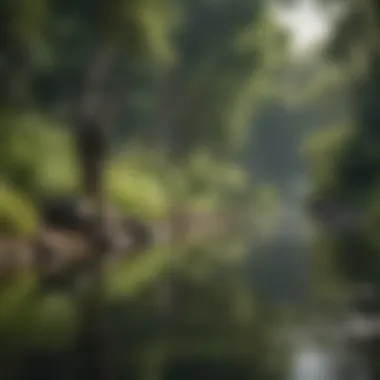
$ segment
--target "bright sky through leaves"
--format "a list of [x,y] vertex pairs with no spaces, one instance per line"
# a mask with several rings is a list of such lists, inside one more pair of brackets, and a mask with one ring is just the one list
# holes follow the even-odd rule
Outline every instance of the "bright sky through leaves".
[[296,51],[303,51],[312,47],[328,38],[330,31],[330,19],[321,7],[313,0],[300,0],[297,5],[295,5],[290,8],[281,7],[276,9],[276,14],[280,23],[290,31],[293,42],[293,46]]

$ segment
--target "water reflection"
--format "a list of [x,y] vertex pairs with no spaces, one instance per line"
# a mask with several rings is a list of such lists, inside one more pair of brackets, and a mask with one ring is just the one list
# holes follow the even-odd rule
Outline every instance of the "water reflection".
[[334,359],[334,355],[330,354],[327,350],[312,342],[306,341],[300,344],[295,353],[290,375],[290,380],[333,380],[337,379]]
[[329,347],[305,340],[297,343],[297,347],[294,354],[290,372],[289,380],[372,380],[365,361],[359,357],[358,353],[352,352],[346,347],[340,349],[336,347]]

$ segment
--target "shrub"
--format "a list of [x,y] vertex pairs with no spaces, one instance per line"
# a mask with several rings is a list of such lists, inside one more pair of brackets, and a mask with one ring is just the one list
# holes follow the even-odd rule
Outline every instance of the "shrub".
[[12,236],[23,237],[33,235],[37,227],[38,219],[36,210],[30,200],[5,184],[0,184],[0,233]]

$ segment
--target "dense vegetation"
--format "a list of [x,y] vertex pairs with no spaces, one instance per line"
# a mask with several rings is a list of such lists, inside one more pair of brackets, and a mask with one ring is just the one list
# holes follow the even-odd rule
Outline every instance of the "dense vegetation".
[[[97,121],[106,127],[112,150],[105,171],[106,200],[125,215],[132,215],[158,231],[167,226],[173,234],[136,256],[108,261],[105,266],[105,315],[110,330],[106,347],[114,378],[158,379],[162,380],[202,378],[275,379],[282,377],[290,350],[278,351],[272,333],[296,316],[305,319],[306,311],[330,312],[343,310],[342,295],[351,291],[351,286],[369,282],[378,292],[379,274],[377,226],[378,212],[377,86],[378,74],[377,17],[375,0],[363,8],[355,1],[346,4],[325,52],[300,57],[292,55],[289,35],[278,25],[267,0],[146,0],[95,2],[80,0],[6,0],[0,4],[0,257],[5,262],[4,246],[9,242],[28,242],[38,234],[41,198],[54,195],[82,196],[81,175],[75,148],[75,132],[91,111]],[[21,267],[10,277],[2,274],[0,293],[0,370],[10,379],[84,378],[80,373],[82,354],[75,343],[80,330],[80,282],[62,290],[48,288],[29,267]],[[305,218],[305,207],[312,212],[314,224]]]
[[[379,189],[378,185],[379,169],[379,153],[378,102],[377,104],[379,69],[378,63],[379,51],[379,5],[377,1],[360,2],[354,1],[345,4],[337,1],[336,5],[343,6],[341,16],[336,24],[330,41],[325,52],[326,57],[334,62],[345,75],[346,102],[345,117],[338,127],[326,129],[310,137],[315,147],[310,161],[313,167],[312,178],[314,185],[313,213],[319,224],[319,246],[333,269],[331,273],[341,295],[349,295],[351,309],[369,318],[376,317],[379,309],[379,252],[378,237]],[[379,378],[379,341],[377,332],[373,332],[360,347],[354,339],[355,349],[368,360],[373,378]],[[374,297],[355,299],[354,292],[364,287],[374,293]],[[315,145],[319,139],[319,148]]]
[[[34,236],[38,228],[38,201],[46,195],[61,194],[80,195],[80,177],[72,138],[83,114],[95,104],[97,118],[109,123],[112,154],[106,169],[107,200],[125,214],[133,215],[154,225],[168,222],[174,213],[183,213],[187,219],[206,216],[201,237],[196,232],[188,238],[179,233],[176,239],[154,247],[135,258],[106,264],[106,317],[111,330],[107,347],[115,377],[150,379],[233,377],[244,378],[273,376],[277,370],[268,360],[270,347],[269,329],[272,319],[238,271],[251,242],[250,222],[259,201],[262,211],[274,204],[249,168],[245,158],[253,147],[247,143],[254,108],[260,107],[261,85],[285,51],[285,46],[263,2],[197,1],[124,1],[98,2],[42,1],[2,2],[0,38],[2,55],[1,84],[1,159],[0,223],[2,240],[24,240]],[[77,289],[53,290],[41,285],[35,273],[27,268],[4,280],[1,289],[1,370],[9,379],[38,378],[80,378],[80,364],[83,352],[78,352],[75,345],[80,326]],[[227,233],[207,233],[220,218],[230,226]]]

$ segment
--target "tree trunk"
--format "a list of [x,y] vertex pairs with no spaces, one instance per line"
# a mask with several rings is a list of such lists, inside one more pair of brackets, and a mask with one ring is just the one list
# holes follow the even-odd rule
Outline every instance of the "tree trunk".
[[84,195],[90,203],[91,209],[89,228],[87,232],[87,236],[90,242],[88,265],[84,274],[87,285],[80,309],[82,313],[82,330],[78,342],[79,356],[83,358],[82,366],[81,379],[90,380],[110,380],[110,375],[107,360],[107,347],[104,314],[104,297],[103,260],[105,252],[104,232],[105,214],[104,210],[105,198],[103,183],[104,167],[108,153],[108,135],[107,114],[110,110],[106,109],[108,102],[101,102],[100,88],[109,73],[113,52],[109,45],[100,49],[98,57],[90,71],[85,85],[83,99],[83,115],[77,133],[77,146],[79,162],[82,169],[83,189]]

